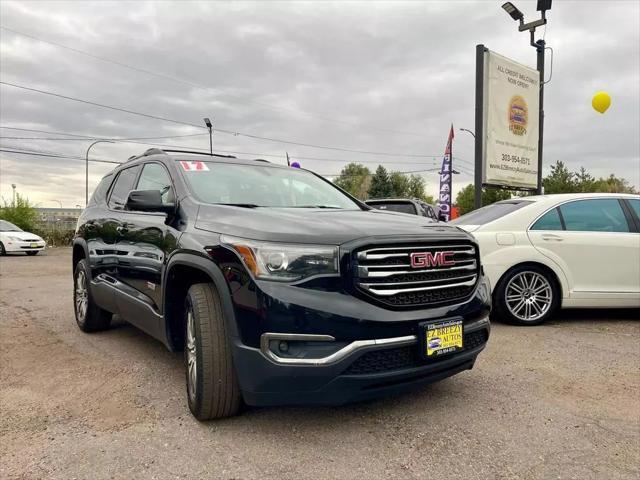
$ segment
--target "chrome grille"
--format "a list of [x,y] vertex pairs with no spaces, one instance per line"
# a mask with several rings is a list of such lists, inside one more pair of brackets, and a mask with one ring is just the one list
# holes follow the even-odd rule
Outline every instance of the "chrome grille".
[[[395,306],[414,306],[453,302],[469,295],[473,290],[478,280],[479,264],[475,245],[464,242],[454,242],[443,244],[414,244],[394,246],[385,245],[366,248],[355,252],[354,273],[356,288],[379,301]],[[428,258],[426,265],[412,266],[411,258],[416,255]],[[447,251],[446,262],[436,261]]]

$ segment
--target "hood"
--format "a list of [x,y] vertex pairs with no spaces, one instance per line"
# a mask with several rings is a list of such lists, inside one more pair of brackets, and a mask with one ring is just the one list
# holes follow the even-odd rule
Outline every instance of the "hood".
[[218,205],[201,205],[198,212],[195,228],[212,232],[258,240],[295,243],[312,243],[338,245],[354,240],[366,237],[398,235],[427,236],[440,235],[461,238],[469,237],[456,227],[434,222],[427,218],[415,215],[400,215],[378,210],[344,210],[293,208],[248,208]]
[[477,230],[482,226],[480,225],[466,225],[456,224],[457,227],[464,230],[468,232],[473,232]]
[[1,234],[5,236],[9,236],[17,238],[21,240],[26,240],[35,239],[42,240],[41,237],[35,234],[29,232],[21,231],[7,231],[3,232],[0,232]]

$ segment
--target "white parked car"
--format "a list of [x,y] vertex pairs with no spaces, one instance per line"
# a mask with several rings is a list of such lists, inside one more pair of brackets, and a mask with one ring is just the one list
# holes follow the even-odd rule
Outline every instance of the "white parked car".
[[44,249],[46,245],[45,241],[39,236],[29,232],[24,231],[15,225],[5,220],[0,220],[0,255],[4,255],[10,253],[24,252],[28,255],[35,255],[40,251]]
[[556,194],[515,198],[495,203],[464,215],[450,223],[472,233],[479,243],[482,264],[493,289],[493,307],[496,317],[513,324],[532,325],[544,322],[559,308],[591,307],[595,308],[640,307],[640,195],[622,194]]

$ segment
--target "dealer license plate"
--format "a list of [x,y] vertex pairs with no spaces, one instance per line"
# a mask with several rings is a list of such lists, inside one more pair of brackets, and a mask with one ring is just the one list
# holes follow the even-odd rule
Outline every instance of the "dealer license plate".
[[463,323],[462,319],[456,319],[437,323],[426,324],[424,331],[424,349],[423,354],[428,358],[432,358],[456,352],[463,349]]
[[32,248],[36,248],[38,247],[38,243],[31,243],[30,246]]

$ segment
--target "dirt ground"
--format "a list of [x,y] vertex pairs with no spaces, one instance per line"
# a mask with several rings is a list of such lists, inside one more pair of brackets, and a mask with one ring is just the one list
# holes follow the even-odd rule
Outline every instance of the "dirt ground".
[[573,311],[544,326],[523,329],[494,323],[490,341],[473,370],[407,395],[339,408],[276,408],[250,409],[234,419],[201,423],[192,418],[186,406],[182,358],[128,324],[115,320],[113,329],[99,334],[83,334],[74,323],[69,249],[54,249],[34,257],[16,256],[0,258],[0,479],[209,479],[275,478],[280,479],[394,479],[637,479],[640,475],[640,324],[638,311]]

